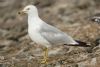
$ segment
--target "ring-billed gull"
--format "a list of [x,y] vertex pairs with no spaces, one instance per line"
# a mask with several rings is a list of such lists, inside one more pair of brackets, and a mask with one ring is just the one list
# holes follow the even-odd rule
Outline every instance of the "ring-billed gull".
[[38,10],[37,10],[36,6],[32,5],[27,5],[29,6],[26,6],[23,10],[18,13],[21,14],[28,14],[28,33],[31,39],[38,44],[44,46],[45,48],[44,53],[45,51],[44,57],[42,63],[47,63],[48,55],[48,48],[52,47],[56,45],[69,44],[73,45],[74,44],[78,44],[72,37],[68,35],[56,28],[46,23],[42,20],[40,18],[38,14]]

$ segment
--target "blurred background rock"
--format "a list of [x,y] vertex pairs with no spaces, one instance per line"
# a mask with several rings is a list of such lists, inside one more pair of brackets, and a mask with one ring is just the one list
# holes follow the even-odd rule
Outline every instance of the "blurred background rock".
[[[45,21],[50,24],[60,29],[68,34],[74,38],[74,39],[82,41],[88,43],[93,47],[91,48],[77,47],[73,47],[73,48],[70,53],[67,53],[67,49],[66,48],[64,49],[65,53],[64,54],[51,57],[50,65],[49,63],[47,66],[47,67],[51,66],[52,67],[56,67],[56,66],[60,67],[62,66],[67,67],[71,66],[72,67],[99,67],[100,60],[98,59],[100,55],[100,51],[99,46],[98,47],[96,41],[100,36],[100,28],[99,24],[95,23],[92,23],[88,18],[96,13],[99,13],[100,11],[100,1],[98,0],[0,0],[0,67],[40,67],[44,67],[47,65],[40,65],[38,61],[39,57],[37,57],[38,54],[36,53],[40,53],[41,49],[36,49],[36,46],[31,40],[27,34],[27,16],[25,16],[23,17],[18,15],[17,12],[19,11],[25,6],[29,4],[33,4],[37,6],[38,8],[40,17]],[[71,48],[70,46],[69,48]],[[61,51],[60,53],[62,53]]]

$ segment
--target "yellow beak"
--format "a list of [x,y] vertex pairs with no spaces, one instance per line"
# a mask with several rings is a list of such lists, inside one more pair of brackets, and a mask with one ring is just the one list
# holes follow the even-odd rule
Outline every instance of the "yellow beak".
[[21,15],[25,15],[27,13],[24,11],[19,11],[18,14]]

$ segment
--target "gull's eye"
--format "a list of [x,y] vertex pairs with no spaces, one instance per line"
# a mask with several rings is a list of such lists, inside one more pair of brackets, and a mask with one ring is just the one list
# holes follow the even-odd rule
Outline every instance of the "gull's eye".
[[27,8],[27,10],[30,10],[30,8]]

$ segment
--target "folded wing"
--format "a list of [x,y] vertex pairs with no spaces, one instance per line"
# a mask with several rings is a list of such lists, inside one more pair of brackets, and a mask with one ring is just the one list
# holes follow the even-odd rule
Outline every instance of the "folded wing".
[[56,45],[63,44],[78,44],[72,37],[68,35],[63,32],[62,32],[58,29],[52,26],[47,24],[43,24],[43,26],[41,28],[40,33],[46,40],[52,44],[58,44]]

